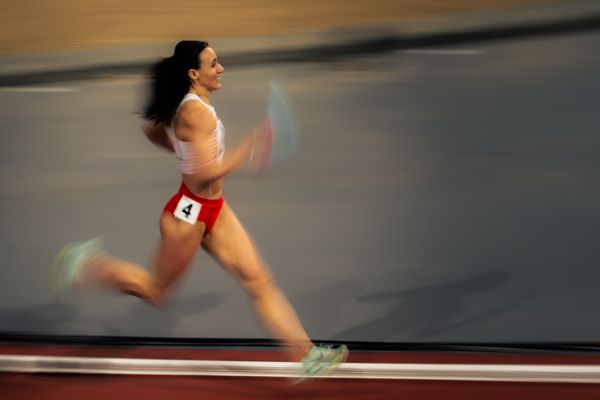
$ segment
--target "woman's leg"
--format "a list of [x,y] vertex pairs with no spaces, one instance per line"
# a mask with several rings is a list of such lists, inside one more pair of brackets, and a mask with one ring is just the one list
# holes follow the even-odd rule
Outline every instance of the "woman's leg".
[[247,292],[260,319],[266,327],[276,339],[280,340],[289,347],[295,360],[301,360],[309,353],[313,345],[305,331],[294,309],[278,286],[274,278],[261,257],[250,237],[239,221],[226,201],[212,230],[203,240],[202,245],[210,254],[240,282]]
[[137,264],[113,257],[103,252],[93,255],[82,269],[78,282],[82,286],[90,285],[107,287],[139,297],[155,305],[161,304],[172,287],[188,268],[201,242],[204,231],[204,223],[193,225],[176,219],[171,215],[166,213],[161,216],[160,225],[161,239],[157,247],[152,264],[152,271],[149,272]]

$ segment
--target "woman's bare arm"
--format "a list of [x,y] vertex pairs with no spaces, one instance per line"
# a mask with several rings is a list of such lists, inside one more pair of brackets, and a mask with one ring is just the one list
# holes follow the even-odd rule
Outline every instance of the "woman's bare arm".
[[173,144],[167,132],[165,125],[162,123],[157,123],[153,121],[145,121],[142,126],[142,129],[147,138],[154,144],[162,148],[171,152],[174,152]]

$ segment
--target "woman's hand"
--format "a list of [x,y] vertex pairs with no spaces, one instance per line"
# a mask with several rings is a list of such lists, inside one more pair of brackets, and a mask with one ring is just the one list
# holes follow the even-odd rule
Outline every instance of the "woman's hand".
[[252,145],[248,156],[247,171],[254,177],[264,176],[271,166],[271,161],[273,138],[272,126],[268,118],[264,118],[266,119],[248,135]]

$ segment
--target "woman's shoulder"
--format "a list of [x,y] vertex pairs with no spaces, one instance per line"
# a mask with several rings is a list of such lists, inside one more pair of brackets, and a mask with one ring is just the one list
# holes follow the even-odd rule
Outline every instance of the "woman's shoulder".
[[210,133],[216,126],[216,119],[207,107],[200,103],[195,101],[188,101],[181,105],[178,111],[174,124],[177,129],[177,132],[190,131],[190,133]]

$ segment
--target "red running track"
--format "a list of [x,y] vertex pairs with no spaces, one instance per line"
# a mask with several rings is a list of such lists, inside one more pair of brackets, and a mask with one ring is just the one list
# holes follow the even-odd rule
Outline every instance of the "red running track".
[[[185,376],[113,375],[30,373],[0,373],[0,400],[17,399],[116,399],[178,400],[183,399],[368,399],[419,399],[424,400],[437,399],[534,400],[563,399],[567,400],[600,399],[600,384],[444,381],[440,380],[327,379],[317,379],[298,385],[290,385],[288,378],[260,378]],[[0,345],[0,355],[44,355],[74,357],[99,357],[145,359],[269,361],[286,361],[283,353],[277,350],[217,350],[170,348],[156,348],[14,345]],[[593,365],[600,365],[600,355],[539,355],[507,354],[456,354],[361,352],[352,352],[347,362],[358,363],[417,363],[484,364]]]

